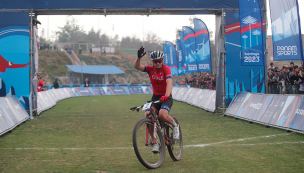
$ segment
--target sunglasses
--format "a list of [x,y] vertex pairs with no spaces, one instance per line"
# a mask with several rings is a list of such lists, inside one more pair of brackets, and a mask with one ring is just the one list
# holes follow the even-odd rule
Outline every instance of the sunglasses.
[[162,60],[154,60],[152,62],[155,64],[157,64],[160,63],[158,64],[162,63]]

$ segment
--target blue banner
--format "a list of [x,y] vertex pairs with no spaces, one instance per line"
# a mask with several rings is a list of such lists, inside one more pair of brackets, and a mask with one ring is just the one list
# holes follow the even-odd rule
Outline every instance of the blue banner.
[[183,69],[185,74],[188,73],[187,70],[186,55],[186,51],[184,41],[184,35],[183,31],[179,31],[180,41],[181,45],[182,53],[184,64],[183,68],[184,67],[186,68]]
[[29,65],[30,60],[29,57],[29,12],[5,12],[0,14],[0,18],[6,20],[1,20],[0,27],[0,97],[6,97],[16,95],[21,102],[25,109],[29,109],[29,96],[30,92],[29,85],[30,78]]
[[303,52],[301,32],[298,4],[297,0],[269,0],[270,6],[270,10],[272,25],[273,52],[273,61],[290,60],[303,60]]
[[167,41],[166,40],[167,50],[168,55],[166,61],[165,59],[165,64],[170,68],[172,76],[178,75],[178,71],[177,56],[175,45],[171,42]]
[[242,51],[241,55],[242,65],[250,66],[253,65],[264,65],[264,49],[263,28],[263,23],[261,10],[260,6],[259,1],[255,0],[250,0],[246,1],[242,0],[239,0],[240,17],[241,41]]
[[189,27],[183,26],[184,41],[185,51],[186,49],[186,54],[187,72],[189,73],[193,73],[198,71],[197,68],[196,52],[195,41],[195,34],[193,30]]
[[225,18],[226,27],[225,31],[226,35],[226,83],[225,82],[226,88],[226,105],[228,106],[236,94],[241,91],[244,92],[261,93],[265,93],[265,77],[264,66],[243,66],[240,60],[241,54],[241,43],[240,26],[239,13],[237,12],[227,11]]
[[196,47],[196,56],[197,60],[198,72],[212,72],[212,68],[211,53],[210,41],[209,36],[209,32],[207,27],[204,22],[199,19],[193,19],[194,23]]
[[178,64],[178,71],[179,75],[183,75],[186,74],[186,68],[187,68],[185,59],[183,55],[182,45],[181,44],[181,40],[179,39],[177,39],[177,48]]

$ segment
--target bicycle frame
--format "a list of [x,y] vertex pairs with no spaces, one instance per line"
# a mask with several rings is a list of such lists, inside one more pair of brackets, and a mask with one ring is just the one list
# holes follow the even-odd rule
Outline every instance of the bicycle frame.
[[[168,127],[172,129],[172,127],[166,123],[158,119],[158,111],[155,109],[153,105],[151,105],[150,112],[148,115],[149,118],[151,114],[152,115],[151,117],[153,124],[153,131],[152,140],[152,144],[156,144],[157,142],[156,138],[157,130],[157,125],[160,129],[164,129],[163,136],[165,140],[165,142],[167,146],[171,144],[170,143],[169,139],[167,135],[166,128]],[[149,128],[147,124],[146,126],[146,146],[150,145],[149,144]]]

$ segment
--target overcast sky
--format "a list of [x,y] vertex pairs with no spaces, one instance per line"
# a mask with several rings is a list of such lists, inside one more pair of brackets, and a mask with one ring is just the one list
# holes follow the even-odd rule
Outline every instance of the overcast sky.
[[[190,20],[189,22],[190,15],[150,15],[149,17],[145,16],[135,15],[107,15],[106,17],[102,15],[75,15],[71,17],[73,17],[77,20],[79,25],[84,27],[83,28],[86,32],[94,28],[96,32],[99,28],[103,34],[104,33],[113,37],[117,34],[120,39],[125,36],[131,36],[136,35],[138,38],[143,39],[143,35],[147,34],[149,32],[153,32],[157,34],[163,41],[174,41],[176,38],[176,29],[180,29],[184,26],[190,26]],[[43,27],[45,31],[45,38],[49,37],[51,40],[55,40],[55,31],[58,31],[60,27],[64,26],[69,16],[53,15],[48,16],[46,15],[38,16],[38,20],[43,24],[38,27],[40,35]],[[210,31],[215,31],[215,15],[196,15],[196,17],[202,19],[205,23]],[[298,0],[299,5],[300,17],[301,21],[304,21],[304,0]],[[271,35],[271,21],[269,16],[269,9],[268,11],[268,35]],[[302,33],[304,33],[304,28],[303,24],[304,22],[301,22]]]

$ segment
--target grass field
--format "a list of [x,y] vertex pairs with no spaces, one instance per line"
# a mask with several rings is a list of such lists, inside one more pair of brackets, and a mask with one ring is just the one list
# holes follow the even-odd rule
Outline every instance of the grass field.
[[159,169],[149,170],[140,164],[132,147],[132,134],[133,128],[137,121],[143,117],[143,112],[135,112],[129,111],[130,107],[140,105],[150,99],[151,95],[129,95],[127,96],[99,96],[71,98],[60,102],[53,108],[41,114],[41,116],[18,127],[11,133],[1,136],[0,145],[0,172],[77,172],[142,172],[304,172],[304,135],[295,133],[287,133],[283,130],[272,128],[265,128],[261,125],[255,124],[249,124],[245,121],[234,119],[230,117],[224,117],[175,101],[171,113],[177,117],[181,125],[184,143],[184,153],[181,161],[173,162],[167,152],[165,161]]

